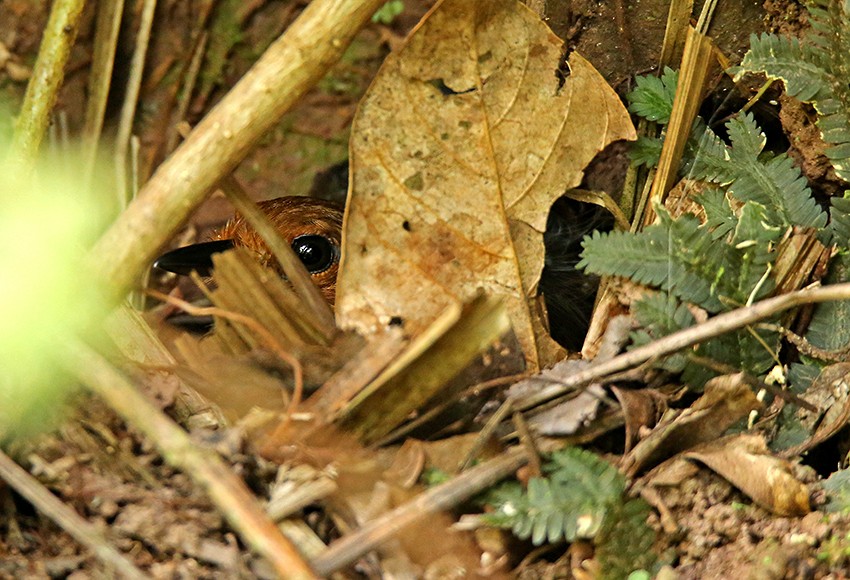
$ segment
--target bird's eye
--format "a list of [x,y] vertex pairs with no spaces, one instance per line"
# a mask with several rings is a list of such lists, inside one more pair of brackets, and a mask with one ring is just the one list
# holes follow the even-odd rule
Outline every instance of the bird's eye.
[[339,248],[327,238],[319,235],[304,235],[294,239],[292,243],[292,247],[308,271],[312,274],[317,274],[325,271],[333,265],[339,258]]

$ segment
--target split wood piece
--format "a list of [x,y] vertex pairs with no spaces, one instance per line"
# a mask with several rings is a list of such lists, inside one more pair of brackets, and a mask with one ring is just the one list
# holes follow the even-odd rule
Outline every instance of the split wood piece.
[[301,261],[270,220],[247,195],[238,183],[232,176],[228,176],[221,183],[222,189],[236,209],[263,239],[282,269],[287,279],[291,282],[295,295],[302,300],[307,309],[306,317],[311,323],[308,328],[318,331],[316,341],[328,345],[337,331],[333,311]]
[[463,308],[451,306],[421,334],[413,339],[405,352],[343,409],[339,418],[344,428],[351,431],[367,444],[375,441],[406,420],[424,404],[439,394],[446,384],[486,349],[510,330],[510,322],[503,301],[496,297],[480,296]]
[[[676,181],[683,153],[701,102],[709,65],[712,55],[712,41],[706,36],[689,27],[680,71],[679,80],[675,96],[669,124],[649,198],[654,202],[663,203],[668,193]],[[655,218],[655,211],[648,205],[643,221],[644,226],[652,223]]]
[[[235,248],[231,251],[214,255],[215,279],[219,286],[210,295],[211,300],[216,306],[250,316],[261,322],[286,349],[293,350],[310,344],[324,346],[329,345],[333,339],[334,327],[320,327],[288,284],[277,275],[256,262],[245,248]],[[248,329],[239,327],[238,332],[248,347],[255,347],[257,342]]]
[[315,392],[305,402],[301,410],[314,414],[320,422],[330,421],[336,415],[359,393],[371,383],[396,359],[402,354],[408,343],[400,329],[391,328],[386,332],[372,336],[367,345],[352,357]]
[[124,375],[99,354],[83,343],[68,336],[65,349],[60,355],[64,366],[90,388],[124,419],[151,439],[170,464],[183,470],[200,486],[207,491],[211,499],[246,544],[269,561],[281,577],[313,578],[317,577],[295,548],[265,514],[254,496],[218,455],[209,450],[198,447],[193,443],[188,434],[147,400]]
[[314,0],[280,38],[274,42],[252,68],[204,119],[172,156],[161,165],[127,209],[100,239],[90,253],[90,265],[111,292],[110,298],[116,302],[122,298],[211,189],[236,167],[253,146],[309,88],[315,84],[342,55],[357,32],[384,0]]
[[665,67],[672,67],[675,63],[680,62],[686,41],[690,18],[693,8],[694,0],[672,0],[668,12],[664,38],[659,59],[659,70],[663,72]]

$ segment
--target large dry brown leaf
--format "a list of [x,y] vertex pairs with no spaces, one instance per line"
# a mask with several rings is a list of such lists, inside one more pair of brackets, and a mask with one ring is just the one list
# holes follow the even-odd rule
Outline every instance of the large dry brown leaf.
[[479,287],[506,298],[513,326],[532,369],[553,362],[558,349],[542,328],[534,298],[543,260],[542,234],[551,203],[567,189],[579,185],[584,169],[596,153],[612,141],[635,138],[630,119],[617,96],[588,62],[575,53],[569,59],[570,74],[562,86],[556,73],[562,53],[562,42],[528,8],[513,0],[445,0],[437,6],[399,52],[389,56],[362,103],[354,122],[351,152],[353,178],[345,227],[343,261],[337,295],[337,317],[342,326],[368,331],[400,319],[408,332],[418,332],[448,306],[471,299]]

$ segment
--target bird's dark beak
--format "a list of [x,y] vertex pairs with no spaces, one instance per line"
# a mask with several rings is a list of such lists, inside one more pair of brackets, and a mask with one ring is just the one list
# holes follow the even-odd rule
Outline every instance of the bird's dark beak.
[[162,255],[152,264],[157,268],[181,275],[189,275],[193,270],[202,276],[210,276],[213,270],[212,255],[234,248],[232,240],[220,240],[191,245],[173,250]]

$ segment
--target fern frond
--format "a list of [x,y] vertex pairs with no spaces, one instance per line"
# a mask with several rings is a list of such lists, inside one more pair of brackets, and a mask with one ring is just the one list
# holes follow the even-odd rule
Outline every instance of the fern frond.
[[827,244],[836,244],[839,248],[846,249],[850,248],[850,197],[847,197],[850,192],[845,192],[845,197],[831,197],[830,220],[827,230],[827,239],[823,241]]
[[687,307],[670,296],[662,293],[649,293],[633,304],[631,310],[640,326],[654,337],[658,338],[694,325],[695,318]]
[[611,512],[624,501],[625,480],[618,470],[591,452],[576,448],[566,448],[555,453],[544,469],[548,476],[544,478],[531,478],[525,492],[517,482],[506,483],[491,492],[487,502],[495,508],[494,512],[481,516],[488,524],[511,529],[520,539],[530,539],[536,545],[564,540],[571,541],[581,538],[589,539],[594,538]]
[[716,240],[720,240],[725,238],[737,227],[738,219],[724,191],[720,189],[708,189],[694,199],[704,208],[706,216],[705,226],[712,231],[712,237]]
[[[691,326],[696,322],[693,315],[685,304],[681,303],[671,296],[660,293],[650,293],[631,305],[631,311],[641,328],[631,334],[631,348],[636,348],[667,335]],[[688,362],[686,356],[680,352],[660,360],[656,366],[672,373],[682,372]]]
[[606,525],[600,532],[595,555],[600,565],[600,579],[605,580],[614,580],[630,577],[629,574],[637,570],[651,570],[658,556],[652,550],[656,535],[647,522],[651,510],[646,502],[638,499],[627,502],[618,508],[612,517],[606,519]]
[[750,50],[743,59],[740,71],[764,72],[770,79],[780,79],[784,81],[787,94],[814,105],[819,114],[818,126],[826,143],[832,145],[826,152],[838,176],[846,181],[850,181],[850,86],[847,81],[850,76],[850,63],[847,56],[850,52],[850,3],[834,0],[813,0],[809,6],[812,31],[803,42],[773,35],[752,36]]
[[[813,345],[819,348],[830,351],[837,351],[845,349],[850,345],[850,303],[846,301],[836,301],[816,305],[806,336],[807,340]],[[833,284],[847,282],[850,278],[850,255],[845,252],[835,257],[830,263],[829,272],[824,283]]]
[[784,80],[787,94],[807,103],[830,86],[830,73],[822,66],[820,57],[811,46],[801,42],[796,38],[789,38],[765,33],[761,35],[750,35],[750,50],[745,55],[734,80],[738,80],[744,71],[762,72],[771,80]]
[[694,161],[693,172],[697,178],[728,186],[733,195],[743,201],[754,201],[766,206],[768,222],[785,227],[795,225],[804,227],[821,228],[826,222],[826,215],[816,203],[799,169],[794,166],[792,160],[785,154],[779,155],[764,163],[759,158],[765,143],[765,138],[751,114],[747,113],[730,120],[727,126],[733,146],[729,147],[709,130],[701,142],[701,150]]
[[726,245],[715,243],[708,229],[700,227],[699,220],[693,215],[684,215],[673,221],[663,208],[659,206],[655,209],[660,220],[640,233],[612,232],[605,234],[597,232],[583,240],[582,258],[577,267],[594,274],[623,276],[641,284],[658,287],[671,292],[683,300],[696,304],[712,312],[722,310],[722,303],[714,291],[716,282],[724,273]]
[[783,234],[784,229],[771,226],[767,218],[768,210],[762,205],[755,202],[747,202],[741,209],[738,222],[730,241],[733,248],[730,252],[734,265],[734,275],[725,276],[719,280],[719,291],[721,295],[729,297],[740,305],[766,296],[773,288],[773,281],[766,277],[775,257],[772,244]]
[[637,166],[644,165],[648,167],[655,167],[659,161],[664,141],[660,138],[643,136],[641,134],[635,142],[631,143],[629,150],[629,155],[632,162]]

